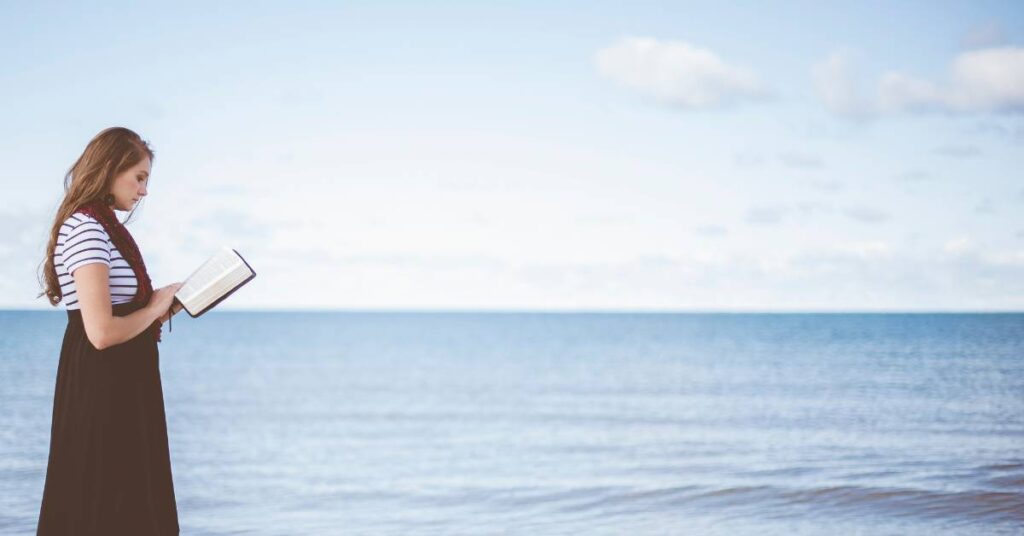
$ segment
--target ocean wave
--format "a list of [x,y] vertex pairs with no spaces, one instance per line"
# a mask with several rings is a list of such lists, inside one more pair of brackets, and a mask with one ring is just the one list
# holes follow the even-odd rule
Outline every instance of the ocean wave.
[[[736,510],[744,514],[772,517],[799,517],[818,514],[849,516],[874,515],[953,521],[960,523],[999,523],[1024,521],[1024,493],[981,490],[952,492],[939,490],[896,487],[877,487],[846,485],[797,488],[766,485],[712,488],[701,486],[681,486],[640,490],[633,488],[604,488],[543,494],[543,500],[552,501],[555,510],[580,514],[589,512],[602,515],[657,510],[666,508],[707,512],[711,508],[722,511]],[[516,502],[524,503],[521,496]]]

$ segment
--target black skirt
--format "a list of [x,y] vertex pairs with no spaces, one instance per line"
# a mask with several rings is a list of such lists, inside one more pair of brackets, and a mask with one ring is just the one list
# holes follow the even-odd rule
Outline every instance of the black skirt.
[[[68,317],[57,373],[48,465],[37,533],[43,535],[178,535],[179,529],[172,479],[157,343],[153,331],[148,329],[129,341],[98,351],[87,339],[80,311],[67,311]],[[131,304],[113,305],[114,316],[124,316],[141,307]]]

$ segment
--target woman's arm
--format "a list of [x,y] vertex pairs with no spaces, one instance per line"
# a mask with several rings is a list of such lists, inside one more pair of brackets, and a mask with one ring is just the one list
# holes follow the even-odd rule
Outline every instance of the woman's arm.
[[74,271],[73,276],[87,337],[94,347],[100,350],[128,341],[142,332],[165,312],[153,308],[155,300],[151,300],[146,306],[128,315],[119,317],[113,315],[109,287],[109,267],[102,263],[93,263],[82,266]]

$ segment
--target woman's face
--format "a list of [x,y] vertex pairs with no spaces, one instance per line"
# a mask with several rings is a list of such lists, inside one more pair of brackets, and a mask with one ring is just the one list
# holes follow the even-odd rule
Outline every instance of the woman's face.
[[151,159],[145,156],[138,164],[115,177],[110,193],[115,197],[114,209],[124,211],[130,211],[141,198],[147,195],[148,180],[151,170]]

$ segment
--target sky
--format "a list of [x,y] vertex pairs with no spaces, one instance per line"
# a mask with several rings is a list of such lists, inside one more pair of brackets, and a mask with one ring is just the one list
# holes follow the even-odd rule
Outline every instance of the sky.
[[259,274],[219,308],[269,310],[794,311],[1024,311],[1024,79],[1024,7],[1018,2],[557,2],[443,3],[191,2],[74,4],[0,1],[0,223],[0,308],[48,309],[37,276],[68,169],[96,133],[112,125],[131,128],[148,140],[156,153],[148,195],[129,223],[156,287],[183,280],[221,246],[234,247]]

